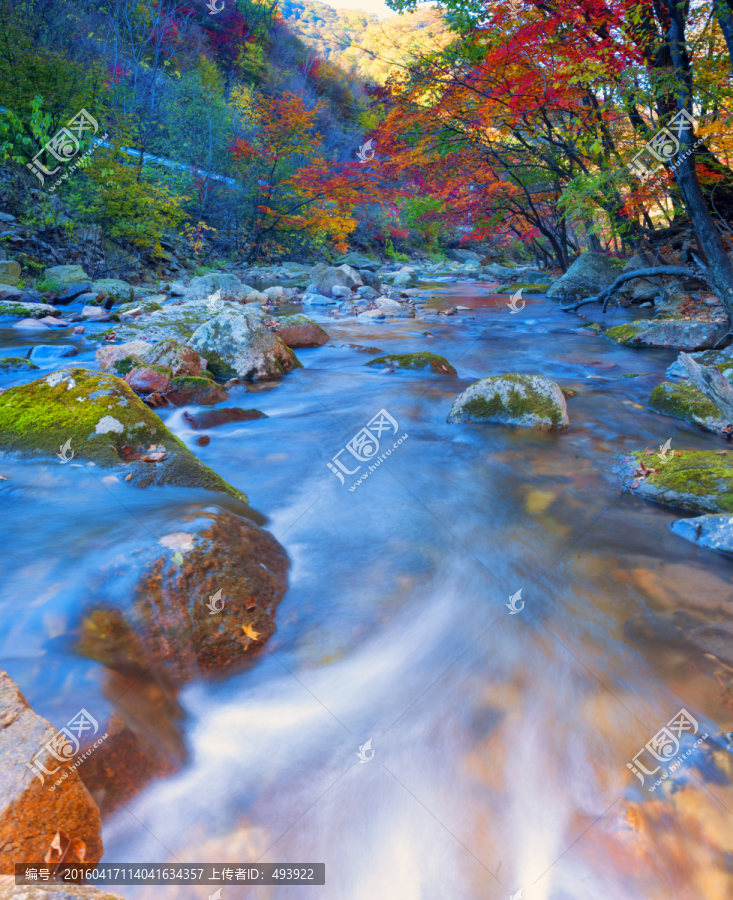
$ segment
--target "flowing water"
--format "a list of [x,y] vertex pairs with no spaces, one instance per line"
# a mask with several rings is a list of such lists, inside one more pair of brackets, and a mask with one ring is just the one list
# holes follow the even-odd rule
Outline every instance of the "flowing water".
[[[305,366],[280,382],[233,389],[227,405],[256,406],[270,418],[214,429],[208,447],[197,447],[180,410],[161,413],[168,426],[222,477],[242,490],[291,558],[288,593],[277,611],[277,632],[253,665],[230,678],[190,683],[180,694],[188,761],[178,773],[150,784],[104,823],[105,862],[324,862],[327,885],[307,889],[322,900],[505,900],[522,891],[521,900],[718,900],[733,897],[733,759],[722,734],[733,727],[733,604],[730,561],[671,534],[667,525],[685,513],[631,497],[612,470],[618,454],[671,440],[673,449],[723,449],[723,440],[643,408],[676,353],[618,348],[540,298],[515,315],[481,284],[441,285],[435,307],[457,302],[472,308],[455,316],[366,324],[314,314],[332,334],[329,345],[297,353]],[[161,535],[182,530],[203,511],[227,506],[221,495],[176,488],[135,489],[83,466],[3,463],[4,595],[1,662],[35,710],[60,728],[81,706],[105,716],[114,708],[103,667],[73,652],[81,611],[102,580],[107,601],[124,603],[132,586],[120,561],[152,554]],[[505,372],[539,373],[578,393],[568,401],[570,429],[558,434],[444,421],[454,396],[479,377]],[[634,777],[627,764],[684,707],[708,736],[653,793]],[[358,472],[341,484],[326,464],[382,409],[396,422],[381,438],[392,453],[352,491]],[[443,355],[458,369],[459,379],[364,367],[371,356],[352,344],[400,353],[426,349]],[[129,899],[205,897],[211,888],[110,887]],[[305,888],[231,886],[223,897],[301,897]],[[4,355],[20,355],[35,341],[8,329],[0,335]],[[130,712],[153,731],[156,717],[141,700]],[[94,366],[92,347],[65,363]],[[524,608],[512,615],[507,603],[520,590]],[[686,735],[679,756],[695,743]],[[5,377],[3,386],[30,379]]]

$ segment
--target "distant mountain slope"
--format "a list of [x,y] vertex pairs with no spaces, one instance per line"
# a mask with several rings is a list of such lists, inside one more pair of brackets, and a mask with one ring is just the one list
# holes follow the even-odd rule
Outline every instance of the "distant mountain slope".
[[345,9],[334,9],[316,0],[281,0],[279,11],[291,30],[319,55],[355,75],[362,81],[382,84],[390,74],[398,70],[419,51],[428,52],[437,50],[449,41],[449,33],[445,22],[436,10],[422,8],[412,13],[382,19],[366,13]]

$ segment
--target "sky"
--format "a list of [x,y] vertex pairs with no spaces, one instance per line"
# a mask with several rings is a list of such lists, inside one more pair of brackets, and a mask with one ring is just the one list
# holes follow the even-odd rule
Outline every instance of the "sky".
[[383,18],[388,16],[395,15],[394,11],[389,9],[382,0],[320,0],[335,9],[342,9],[359,10]]

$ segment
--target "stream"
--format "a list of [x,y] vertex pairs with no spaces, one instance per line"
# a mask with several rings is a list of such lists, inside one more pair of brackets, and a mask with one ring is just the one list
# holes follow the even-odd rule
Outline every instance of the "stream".
[[[321,900],[722,900],[733,896],[733,760],[723,733],[733,730],[733,567],[725,557],[692,545],[669,531],[668,524],[690,513],[647,502],[622,491],[617,455],[672,441],[672,449],[725,449],[725,440],[644,408],[677,351],[627,349],[601,337],[542,297],[529,297],[518,315],[484,283],[434,283],[430,308],[469,306],[455,315],[364,323],[304,308],[332,337],[323,348],[296,351],[304,367],[276,382],[232,388],[227,406],[256,407],[269,417],[213,429],[209,446],[198,447],[180,409],[159,411],[167,426],[224,479],[247,494],[251,506],[290,556],[289,589],[276,614],[277,632],[251,666],[233,676],[192,682],[180,694],[188,761],[178,773],[151,783],[103,822],[104,862],[325,862],[325,887],[226,885],[221,899],[317,897]],[[224,495],[175,487],[135,489],[110,474],[75,465],[2,461],[0,490],[3,588],[0,662],[36,712],[60,728],[83,706],[102,722],[114,708],[101,665],[73,651],[82,610],[102,579],[108,601],[124,603],[132,586],[123,561],[153,552],[161,535],[183,531],[200,511],[229,507]],[[479,377],[507,372],[544,375],[578,394],[567,401],[571,427],[559,433],[445,422],[454,397]],[[683,708],[699,727],[681,738],[679,756],[704,734],[709,735],[653,793],[626,765]],[[379,438],[385,461],[351,491],[361,472],[340,481],[326,464],[383,409],[394,422]],[[374,356],[359,348],[442,354],[458,371],[458,378],[364,366]],[[109,887],[129,900],[207,900],[211,887]],[[34,343],[73,342],[68,332],[40,335],[0,329],[1,356],[23,356]],[[3,389],[66,365],[97,368],[91,342],[75,356],[30,374],[1,376]],[[134,714],[150,730],[162,729],[140,694]],[[633,318],[617,309],[604,317],[592,307],[589,317],[605,327]],[[524,607],[513,615],[507,605],[519,590]]]

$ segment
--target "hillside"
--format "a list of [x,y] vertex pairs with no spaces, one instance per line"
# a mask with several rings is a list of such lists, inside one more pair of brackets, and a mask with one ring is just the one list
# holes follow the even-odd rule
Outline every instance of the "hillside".
[[279,5],[280,14],[287,22],[290,30],[299,37],[322,58],[335,62],[354,42],[359,43],[367,28],[380,22],[377,17],[363,12],[344,9],[335,9],[316,0],[283,0]]

